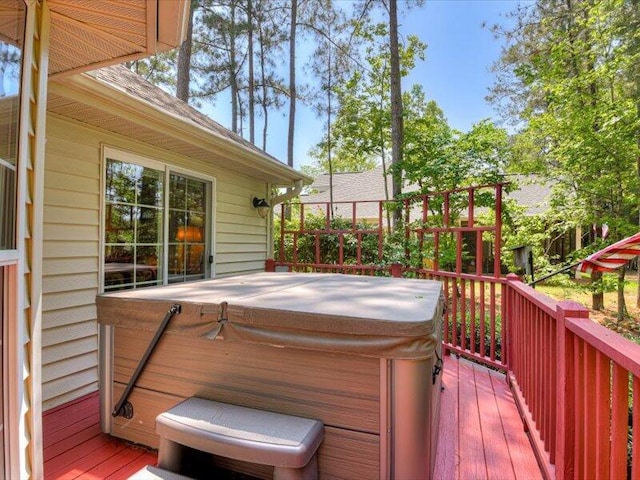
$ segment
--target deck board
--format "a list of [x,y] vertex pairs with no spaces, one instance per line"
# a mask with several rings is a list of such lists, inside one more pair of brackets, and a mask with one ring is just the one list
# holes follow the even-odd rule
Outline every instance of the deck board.
[[97,394],[92,394],[43,414],[44,450],[44,479],[68,480],[75,479],[98,479],[111,478],[115,480],[125,479],[146,465],[154,465],[157,459],[156,453],[130,444],[100,432],[99,423],[99,398]]
[[543,478],[521,419],[504,375],[465,360],[448,355],[445,359],[443,382],[445,389],[441,403],[440,432],[434,478],[443,480],[496,479],[534,480]]
[[[448,355],[445,359],[441,405],[440,428],[434,478],[443,480],[496,479],[534,480],[542,477],[511,393],[503,375],[466,361]],[[101,433],[98,421],[99,403],[98,394],[93,394],[47,412],[43,417],[45,451],[44,480],[65,479],[125,479],[146,465],[155,465],[157,458],[155,451],[143,449]]]

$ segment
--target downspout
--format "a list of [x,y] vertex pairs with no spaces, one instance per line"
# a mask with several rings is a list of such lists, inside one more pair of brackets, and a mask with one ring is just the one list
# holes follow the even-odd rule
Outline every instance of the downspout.
[[[303,179],[298,179],[294,181],[294,189],[288,189],[284,194],[269,198],[268,202],[271,208],[272,213],[274,207],[279,204],[287,201],[299,195],[303,189],[304,183]],[[274,242],[273,233],[268,234],[267,253],[267,258],[274,258],[275,253],[274,250]],[[273,219],[273,215],[271,214],[268,221],[268,232],[273,232],[272,231]]]
[[303,179],[298,179],[294,181],[294,188],[281,195],[276,196],[271,198],[268,202],[272,208],[279,204],[287,201],[299,195],[301,192],[304,184]]

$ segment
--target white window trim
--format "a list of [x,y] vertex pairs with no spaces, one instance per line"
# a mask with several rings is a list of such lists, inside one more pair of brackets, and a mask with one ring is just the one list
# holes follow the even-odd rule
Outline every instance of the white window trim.
[[15,250],[0,250],[0,267],[15,264],[19,261],[19,254],[17,249]]

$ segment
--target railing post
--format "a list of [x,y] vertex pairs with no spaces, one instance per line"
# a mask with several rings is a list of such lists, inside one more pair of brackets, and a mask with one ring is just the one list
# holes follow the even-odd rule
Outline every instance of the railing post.
[[401,278],[402,276],[402,265],[398,263],[393,263],[395,264],[391,264],[391,268],[390,270],[391,276],[397,278]]
[[512,323],[515,321],[514,316],[513,299],[514,301],[514,289],[513,284],[516,282],[521,282],[520,277],[513,273],[511,273],[506,276],[505,294],[504,298],[502,326],[506,340],[503,344],[503,359],[508,372],[512,371],[512,351],[513,346]]
[[561,301],[556,308],[556,358],[558,363],[557,367],[557,402],[555,430],[556,437],[555,460],[556,480],[572,480],[574,476],[574,455],[575,419],[574,414],[575,400],[575,388],[573,378],[573,344],[566,327],[566,318],[588,318],[588,310],[583,306],[573,301]]
[[275,260],[270,258],[265,260],[265,272],[275,272]]

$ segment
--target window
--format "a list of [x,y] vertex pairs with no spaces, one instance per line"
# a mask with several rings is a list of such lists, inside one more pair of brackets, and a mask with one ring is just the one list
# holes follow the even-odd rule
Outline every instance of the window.
[[205,278],[205,269],[207,201],[207,184],[202,181],[182,175],[170,173],[169,206],[169,283],[174,283]]
[[195,176],[173,171],[161,164],[127,161],[107,156],[105,164],[104,291],[182,282],[203,279],[211,276],[212,210],[211,206],[212,182]]
[[15,222],[16,216],[16,173],[19,124],[20,89],[22,62],[22,51],[25,23],[25,5],[23,0],[4,0],[0,10],[2,21],[0,21],[0,250],[11,250],[16,248]]

